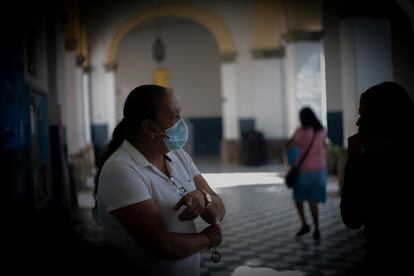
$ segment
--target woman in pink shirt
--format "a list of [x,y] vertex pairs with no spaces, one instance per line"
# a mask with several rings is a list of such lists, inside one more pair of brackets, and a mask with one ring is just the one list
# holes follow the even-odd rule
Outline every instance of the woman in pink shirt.
[[[326,134],[322,125],[310,108],[306,107],[300,111],[300,118],[301,126],[297,129],[292,137],[288,141],[288,149],[295,145],[298,147],[298,156],[296,159],[296,165],[310,146],[309,152],[300,166],[298,179],[293,188],[293,196],[302,224],[301,229],[297,232],[296,236],[301,236],[311,231],[310,227],[306,221],[303,203],[306,200],[309,204],[314,225],[314,230],[313,237],[316,241],[320,239],[320,235],[318,209],[318,203],[324,203],[326,200],[326,194],[327,176],[326,163],[324,149]],[[311,144],[314,135],[315,135],[313,143]]]

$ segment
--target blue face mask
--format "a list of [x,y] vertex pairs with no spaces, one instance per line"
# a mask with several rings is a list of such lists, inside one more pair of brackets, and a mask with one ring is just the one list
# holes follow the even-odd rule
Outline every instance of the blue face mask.
[[175,150],[180,149],[186,144],[188,137],[188,128],[184,120],[180,118],[180,120],[176,122],[173,126],[165,130],[165,135],[166,135],[163,140],[166,146],[169,150]]

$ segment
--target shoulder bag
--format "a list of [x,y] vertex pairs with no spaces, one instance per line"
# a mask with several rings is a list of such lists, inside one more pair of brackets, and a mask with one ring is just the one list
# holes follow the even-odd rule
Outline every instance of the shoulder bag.
[[288,188],[292,188],[297,180],[299,173],[299,169],[302,164],[307,156],[314,142],[316,134],[316,132],[317,131],[313,130],[313,136],[311,142],[308,147],[306,151],[302,157],[297,165],[292,165],[285,177],[285,182]]

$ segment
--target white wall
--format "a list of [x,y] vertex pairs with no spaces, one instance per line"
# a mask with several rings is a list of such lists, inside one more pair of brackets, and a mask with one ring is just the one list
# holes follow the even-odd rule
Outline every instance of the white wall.
[[252,67],[253,75],[252,90],[247,97],[250,103],[250,109],[254,114],[256,121],[256,129],[264,133],[267,139],[278,138],[283,138],[288,135],[285,127],[286,113],[282,88],[284,80],[282,78],[282,60],[279,58],[268,58],[266,59],[259,59],[254,62]]
[[[276,59],[265,60],[254,60],[251,55],[251,34],[253,1],[238,1],[237,5],[232,1],[188,1],[194,4],[205,8],[220,18],[227,27],[235,44],[237,55],[234,64],[234,80],[232,86],[236,93],[237,104],[235,109],[239,118],[255,118],[257,127],[264,132],[266,138],[274,138],[286,135],[285,131],[280,127],[282,118],[278,112],[282,112],[283,105],[282,96],[283,84],[280,75],[282,68],[281,62]],[[219,55],[214,41],[209,33],[198,25],[192,26],[181,27],[183,31],[179,34],[180,40],[175,39],[169,41],[168,34],[162,35],[167,47],[165,65],[170,70],[172,87],[176,91],[179,101],[183,108],[183,116],[216,116],[221,115],[221,95],[220,86],[226,80],[221,80],[220,67]],[[134,2],[125,1],[118,3],[107,2],[94,4],[90,9],[93,13],[87,18],[90,22],[92,71],[91,78],[92,100],[96,110],[92,110],[92,123],[105,122],[106,111],[98,106],[105,106],[102,96],[106,94],[103,64],[105,63],[110,41],[121,23],[137,13],[140,7],[148,6],[155,3],[148,1]],[[152,80],[152,59],[151,47],[155,37],[148,31],[149,40],[134,38],[142,41],[134,47],[135,55],[143,55],[136,58],[122,56],[125,51],[133,51],[123,48],[134,44],[127,41],[135,39],[129,35],[121,43],[119,54],[119,67],[116,73],[117,93],[124,93],[131,90],[140,82],[147,83]],[[123,68],[135,68],[126,74]],[[124,100],[124,95],[117,94],[117,99]],[[148,68],[138,66],[141,64],[150,64]],[[121,113],[118,106],[117,115],[119,119]],[[260,98],[252,108],[252,102]],[[204,52],[199,57],[194,53]],[[137,34],[143,38],[146,34]],[[181,45],[192,45],[185,48]],[[125,3],[129,2],[130,6]]]
[[323,125],[326,127],[325,109],[324,108],[325,95],[324,86],[322,85],[323,75],[323,68],[321,60],[321,42],[317,41],[305,41],[296,43],[296,95],[298,99],[298,111],[303,107],[307,106],[311,107],[315,114]]
[[300,125],[299,116],[299,112],[301,108],[307,106],[311,107],[315,114],[324,126],[326,126],[326,94],[324,82],[324,72],[321,41],[299,41],[286,44],[286,65],[287,86],[286,90],[287,106],[287,126],[288,136],[292,135],[295,129]]
[[[208,31],[197,24],[182,20],[174,20],[172,25],[163,27],[161,21],[161,38],[165,48],[165,59],[162,64],[168,70],[171,87],[176,94],[184,117],[221,117],[220,76],[220,65],[218,48],[214,39]],[[119,95],[123,102],[128,92],[138,85],[153,83],[153,71],[159,66],[153,58],[152,49],[155,39],[155,29],[153,24],[144,24],[129,33],[121,43],[118,54],[117,90],[124,95]]]
[[84,121],[82,109],[82,69],[76,66],[76,55],[75,51],[66,51],[64,56],[65,70],[65,102],[64,109],[66,109],[67,120],[66,124],[67,128],[67,132],[68,150],[69,154],[75,154],[82,150],[85,145],[84,126],[83,128]]
[[391,37],[390,22],[386,19],[370,19],[359,18],[354,20],[355,40],[356,55],[357,85],[357,90],[359,95],[363,93],[366,89],[383,81],[392,81],[393,79],[391,43]]
[[344,122],[344,142],[347,146],[347,138],[352,135],[357,131],[356,122],[360,95],[371,86],[387,80],[392,80],[393,76],[392,67],[391,36],[389,22],[384,19],[362,18],[351,18],[341,22],[340,30],[341,56],[342,88],[342,98],[344,106],[343,120]]

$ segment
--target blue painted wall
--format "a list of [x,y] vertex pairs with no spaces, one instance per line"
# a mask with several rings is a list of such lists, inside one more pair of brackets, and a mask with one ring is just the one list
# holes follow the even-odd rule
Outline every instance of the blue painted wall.
[[106,148],[108,141],[109,143],[108,136],[108,125],[106,124],[92,124],[91,129],[91,135],[92,141],[94,148],[96,165],[98,166],[100,162],[100,160]]
[[221,117],[211,117],[207,118],[192,118],[188,119],[192,126],[192,138],[193,154],[198,156],[203,155],[218,155],[220,151],[220,145],[222,137],[222,121]]
[[11,53],[2,62],[0,69],[0,126],[0,144],[3,149],[16,150],[27,146],[28,139],[28,130],[29,118],[28,107],[29,103],[27,90],[25,85],[23,73],[23,64],[22,49],[10,49]]
[[[14,210],[9,214],[23,214],[32,208],[31,201],[31,191],[30,166],[29,143],[30,139],[29,124],[29,98],[24,79],[23,58],[23,49],[22,40],[18,33],[15,37],[11,37],[9,42],[4,45],[6,48],[1,52],[0,75],[0,161],[1,166],[0,175],[2,183],[0,190],[0,197],[4,206],[8,206],[9,210]],[[18,217],[20,220],[24,217]]]
[[240,133],[241,136],[246,132],[255,130],[255,119],[253,118],[242,118],[244,119],[239,119],[239,123]]
[[332,143],[336,145],[343,145],[343,127],[342,112],[328,112],[327,114],[328,132],[328,136]]
[[[208,118],[191,118],[187,119],[188,123],[191,124],[192,130],[192,145],[193,155],[199,156],[206,155],[219,155],[220,151],[220,145],[222,138],[222,117],[210,117]],[[255,120],[252,118],[239,119],[240,134],[255,129]]]

